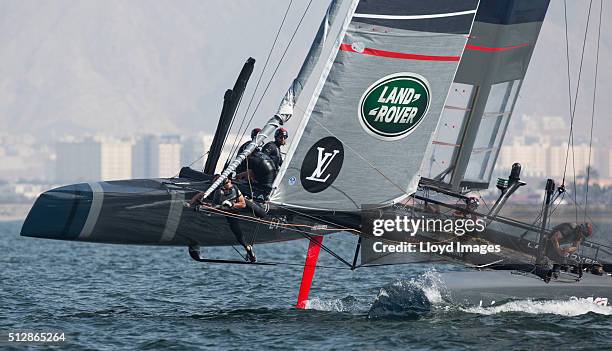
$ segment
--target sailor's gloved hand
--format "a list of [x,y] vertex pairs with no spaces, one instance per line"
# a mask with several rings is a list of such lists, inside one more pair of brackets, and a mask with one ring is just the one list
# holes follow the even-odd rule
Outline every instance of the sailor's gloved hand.
[[222,206],[228,208],[233,208],[234,204],[230,201],[229,200],[225,200],[224,202],[223,200]]
[[191,204],[188,202],[184,202],[183,205],[185,208],[191,208]]

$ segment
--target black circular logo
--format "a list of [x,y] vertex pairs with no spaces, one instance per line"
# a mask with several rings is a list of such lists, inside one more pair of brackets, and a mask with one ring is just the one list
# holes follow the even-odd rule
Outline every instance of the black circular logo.
[[312,146],[306,154],[301,167],[300,176],[301,184],[306,191],[313,193],[321,192],[330,186],[336,179],[342,167],[344,156],[344,149],[342,144],[337,138],[330,136],[319,140]]

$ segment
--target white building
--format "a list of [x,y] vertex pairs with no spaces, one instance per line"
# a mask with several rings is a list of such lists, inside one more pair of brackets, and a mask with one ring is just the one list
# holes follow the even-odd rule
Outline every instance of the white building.
[[499,158],[498,168],[508,171],[514,162],[518,162],[522,164],[522,168],[523,174],[527,176],[542,177],[562,178],[565,172],[566,177],[573,177],[574,171],[577,176],[584,173],[589,164],[595,169],[599,170],[601,165],[598,148],[593,145],[589,159],[589,144],[575,144],[572,150],[570,146],[568,155],[568,147],[567,143],[556,146],[544,143],[539,143],[525,144],[523,138],[515,138],[511,144],[503,146]]
[[181,166],[189,166],[196,170],[202,170],[206,160],[206,152],[210,149],[214,136],[207,134],[200,134],[194,137],[186,138],[183,142],[183,146],[181,156]]
[[[205,134],[200,134],[194,137],[185,139],[183,143],[182,156],[182,166],[189,166],[193,169],[201,171],[205,165],[208,155],[206,154],[210,149],[215,135]],[[235,134],[228,134],[225,144],[218,161],[216,169],[216,172],[220,172],[231,155],[231,150],[235,156],[235,154],[238,148],[245,142],[250,139],[250,135],[246,135],[242,138]]]
[[132,142],[128,140],[121,140],[109,138],[97,137],[90,137],[83,139],[65,139],[56,143],[56,167],[55,177],[57,182],[64,183],[68,183],[103,180],[109,180],[128,179],[132,177],[131,169],[132,157],[131,152]]
[[526,145],[523,139],[524,138],[516,137],[511,145],[501,147],[498,163],[498,168],[502,168],[505,175],[511,168],[513,163],[518,162],[522,164],[522,174],[526,176],[539,177],[545,177],[548,172],[548,158],[547,147],[537,147],[533,145]]
[[134,145],[132,152],[132,173],[135,178],[160,178],[173,177],[179,173],[181,166],[181,138],[177,135],[145,135],[138,140]]

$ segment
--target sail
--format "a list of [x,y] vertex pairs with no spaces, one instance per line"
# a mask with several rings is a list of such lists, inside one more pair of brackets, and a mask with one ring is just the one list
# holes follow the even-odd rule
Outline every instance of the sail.
[[301,124],[277,178],[271,199],[275,202],[296,207],[343,210],[357,210],[364,204],[389,204],[414,192],[420,178],[419,171],[451,85],[471,27],[478,4],[477,0],[452,1],[448,0],[424,1],[387,0],[371,1],[353,1],[346,24],[318,79],[318,83],[311,96],[301,97],[294,113],[301,113]]
[[550,0],[481,0],[475,22],[439,124],[423,168],[423,176],[437,182],[441,185],[464,191],[488,188],[493,169],[523,80],[525,76]]

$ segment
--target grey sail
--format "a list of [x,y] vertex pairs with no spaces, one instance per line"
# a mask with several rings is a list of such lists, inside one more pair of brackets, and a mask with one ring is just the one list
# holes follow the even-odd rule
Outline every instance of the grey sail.
[[550,0],[481,0],[475,22],[433,141],[423,168],[423,176],[445,187],[465,191],[488,188],[493,169],[524,77],[526,73]]
[[418,184],[425,151],[430,142],[456,72],[479,1],[402,1],[396,0],[353,2],[354,13],[350,16],[346,32],[341,35],[318,80],[317,87],[307,103],[295,113],[302,115],[302,122],[275,183],[275,190],[271,197],[273,202],[295,207],[342,210],[357,210],[364,204],[387,204],[395,202],[414,192]]

